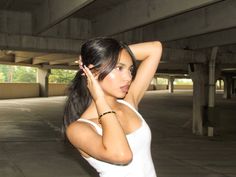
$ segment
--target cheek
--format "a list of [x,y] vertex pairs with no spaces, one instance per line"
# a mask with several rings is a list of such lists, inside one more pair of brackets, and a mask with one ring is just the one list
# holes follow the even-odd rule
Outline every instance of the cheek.
[[117,76],[116,77],[115,73],[112,72],[108,74],[107,77],[108,80],[112,81],[116,80]]
[[116,86],[114,85],[116,84],[118,80],[117,81],[118,76],[114,73],[112,72],[108,74],[101,83],[102,85],[103,86],[111,88],[112,86]]

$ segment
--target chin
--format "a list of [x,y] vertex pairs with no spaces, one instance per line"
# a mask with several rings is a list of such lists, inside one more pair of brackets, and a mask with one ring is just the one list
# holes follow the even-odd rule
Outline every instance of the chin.
[[125,93],[120,94],[119,96],[117,95],[118,100],[119,99],[123,99],[127,94]]
[[123,99],[127,94],[128,93],[121,92],[117,92],[115,93],[111,93],[107,94],[118,99]]
[[119,96],[121,97],[117,97],[117,99],[124,99],[126,97],[124,96]]

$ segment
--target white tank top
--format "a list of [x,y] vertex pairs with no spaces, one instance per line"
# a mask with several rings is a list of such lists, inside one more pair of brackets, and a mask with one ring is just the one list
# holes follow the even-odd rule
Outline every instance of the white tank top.
[[[87,158],[83,157],[88,161],[88,163],[96,169],[100,176],[101,177],[156,177],[156,174],[151,155],[150,145],[151,143],[151,133],[150,129],[145,121],[139,112],[132,106],[127,102],[123,100],[119,100],[117,101],[124,104],[127,106],[135,112],[140,118],[142,122],[141,127],[138,128],[138,129],[131,133],[126,135],[129,144],[133,154],[133,158],[131,162],[129,164],[125,165],[119,165],[113,164],[98,160],[92,157]],[[95,127],[98,134],[102,135],[102,128],[100,127],[95,123],[89,120],[80,118],[78,121],[82,121],[90,124]]]

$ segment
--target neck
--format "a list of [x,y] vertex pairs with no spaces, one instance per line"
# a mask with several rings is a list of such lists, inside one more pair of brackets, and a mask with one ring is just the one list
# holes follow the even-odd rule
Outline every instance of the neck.
[[[120,103],[117,102],[117,98],[108,96],[106,96],[105,99],[107,103],[111,108],[112,109],[116,109],[119,105],[118,104]],[[94,103],[93,99],[90,106],[94,108],[96,108],[95,101]]]

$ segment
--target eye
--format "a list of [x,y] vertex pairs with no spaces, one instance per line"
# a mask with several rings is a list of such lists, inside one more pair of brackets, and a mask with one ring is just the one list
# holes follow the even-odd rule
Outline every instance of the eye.
[[132,66],[128,69],[132,72],[133,72],[134,68],[134,66]]
[[122,66],[116,66],[116,69],[120,71],[121,71],[125,68]]
[[132,73],[133,75],[134,71],[134,66],[131,66],[129,69],[130,73]]

